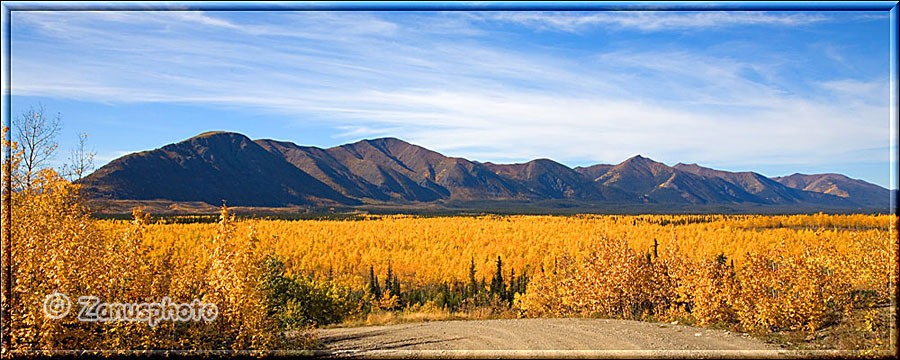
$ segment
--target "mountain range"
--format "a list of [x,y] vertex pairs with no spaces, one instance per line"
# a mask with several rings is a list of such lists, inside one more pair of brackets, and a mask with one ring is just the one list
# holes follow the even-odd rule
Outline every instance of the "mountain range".
[[596,209],[639,205],[647,209],[661,209],[674,206],[683,209],[706,206],[799,208],[808,211],[834,209],[857,210],[888,209],[895,194],[883,187],[837,174],[794,175],[770,178],[754,172],[727,172],[690,164],[668,165],[637,155],[620,163],[571,168],[549,159],[538,159],[518,164],[497,164],[452,157],[394,138],[365,140],[326,149],[267,139],[252,140],[241,134],[230,132],[208,132],[153,150],[133,153],[116,159],[79,181],[85,194],[94,200],[192,202],[218,205],[225,199],[230,206],[263,207],[317,207],[328,206],[361,207],[376,205],[414,206],[424,204],[464,207],[471,203],[540,202],[547,204],[575,203],[581,208]]

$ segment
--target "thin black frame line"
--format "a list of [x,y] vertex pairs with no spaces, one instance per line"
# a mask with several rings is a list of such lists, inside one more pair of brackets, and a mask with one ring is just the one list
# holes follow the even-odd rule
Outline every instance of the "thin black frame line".
[[140,3],[128,5],[124,3],[90,5],[83,3],[64,5],[56,3],[15,3],[6,5],[10,10],[19,11],[888,11],[897,6],[898,1],[877,1],[855,2],[848,1],[826,2],[799,2],[791,1],[743,2],[737,1],[715,2],[638,2],[616,1],[586,2],[571,1],[557,2],[523,2],[519,1],[471,2],[443,2],[435,1],[401,2],[354,1],[350,2],[287,2],[280,4],[259,4],[251,3],[239,4],[224,2],[211,3],[195,2],[169,3],[165,4]]

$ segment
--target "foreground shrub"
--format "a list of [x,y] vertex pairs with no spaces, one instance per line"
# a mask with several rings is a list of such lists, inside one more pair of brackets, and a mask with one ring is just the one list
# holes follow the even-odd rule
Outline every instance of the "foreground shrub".
[[269,256],[263,260],[263,271],[262,284],[267,295],[266,303],[268,310],[268,315],[277,319],[280,328],[286,330],[296,330],[314,326],[337,323],[360,312],[361,295],[352,291],[349,287],[343,286],[330,282],[320,281],[300,274],[286,275],[283,261],[279,257]]
[[[692,257],[689,252],[678,248],[674,240],[659,258],[648,254],[643,256],[624,242],[602,238],[598,240],[589,255],[576,259],[564,255],[552,271],[541,271],[533,277],[526,293],[516,299],[515,305],[521,316],[586,316],[640,320],[650,317],[663,320],[688,319],[698,325],[725,324],[753,331],[770,332],[786,330],[812,332],[838,320],[857,307],[871,305],[880,299],[878,290],[862,291],[853,288],[855,272],[872,273],[853,263],[857,260],[842,255],[829,244],[800,244],[798,251],[787,251],[782,247],[763,253],[747,253],[745,265],[738,269],[723,254],[714,258]],[[877,280],[870,285],[879,289],[882,280]],[[875,278],[888,279],[887,275]]]
[[[28,176],[29,182],[25,183],[19,167],[21,154],[14,143],[8,143],[13,152],[4,167],[3,207],[11,216],[3,220],[2,245],[4,252],[3,277],[2,306],[5,318],[3,354],[60,350],[247,350],[305,348],[315,343],[305,332],[286,337],[285,329],[295,329],[277,321],[271,314],[269,287],[264,281],[266,256],[252,232],[246,236],[240,235],[232,217],[223,205],[214,238],[198,239],[198,245],[189,251],[162,244],[150,244],[144,241],[149,215],[135,209],[132,222],[112,230],[98,226],[82,203],[78,185],[71,184],[49,168]],[[103,303],[125,304],[162,303],[167,299],[176,304],[189,303],[195,300],[216,305],[217,310],[215,320],[165,321],[152,325],[145,321],[81,321],[77,319],[81,307],[77,299],[82,296],[93,296]],[[53,293],[55,297],[59,312],[47,311],[45,301]],[[316,312],[305,302],[294,302],[292,311]],[[315,299],[334,295],[316,293],[301,299],[313,304]],[[68,297],[69,312],[64,311],[62,296]],[[12,192],[6,191],[6,179],[11,179]],[[59,314],[59,319],[46,314]],[[333,309],[337,314],[345,309]]]

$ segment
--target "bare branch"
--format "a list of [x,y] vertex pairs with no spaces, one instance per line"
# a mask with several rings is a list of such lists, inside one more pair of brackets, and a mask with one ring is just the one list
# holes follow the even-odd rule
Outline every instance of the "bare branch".
[[24,152],[22,163],[26,187],[30,188],[33,174],[42,168],[45,164],[54,154],[57,148],[56,137],[60,130],[61,114],[57,113],[55,117],[48,117],[44,114],[45,110],[41,103],[37,108],[31,107],[13,120],[13,124],[16,130],[16,139]]
[[93,160],[96,154],[93,150],[86,150],[88,134],[84,133],[78,134],[78,142],[75,148],[71,150],[68,165],[66,165],[67,171],[67,175],[73,181],[82,179],[87,173],[91,172],[94,168]]

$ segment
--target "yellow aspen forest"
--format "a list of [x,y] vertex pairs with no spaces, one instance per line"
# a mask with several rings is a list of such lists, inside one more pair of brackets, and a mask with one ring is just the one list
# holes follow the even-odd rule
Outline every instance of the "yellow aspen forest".
[[[316,348],[316,328],[388,313],[428,313],[464,317],[591,317],[689,323],[698,326],[715,326],[766,335],[786,331],[814,335],[821,329],[842,325],[856,334],[855,349],[889,349],[891,329],[880,313],[896,300],[897,262],[896,215],[685,215],[467,216],[359,215],[336,219],[288,220],[237,217],[224,205],[217,217],[153,217],[136,208],[128,221],[93,218],[79,194],[79,189],[51,170],[40,171],[27,185],[17,177],[18,151],[9,164],[15,191],[4,193],[4,204],[11,212],[4,218],[3,247],[11,256],[4,255],[4,279],[13,285],[3,293],[4,312],[9,316],[7,353],[75,349],[98,350],[259,350]],[[154,326],[131,322],[79,322],[71,314],[58,320],[46,317],[45,295],[54,293],[92,294],[108,302],[158,301],[163,296],[182,303],[197,299],[217,305],[218,316],[214,321],[162,322]]]
[[[564,216],[523,216],[419,217],[406,215],[362,216],[355,220],[245,220],[237,231],[238,235],[253,236],[265,247],[284,257],[290,271],[324,276],[330,272],[347,285],[357,288],[365,286],[370,265],[378,273],[385,272],[389,264],[404,284],[418,285],[466,280],[470,259],[475,259],[476,277],[490,278],[494,273],[494,260],[500,255],[506,267],[519,273],[551,268],[561,256],[583,257],[597,251],[599,245],[625,241],[628,250],[642,256],[652,250],[655,242],[662,257],[687,261],[715,260],[722,253],[739,270],[751,264],[751,259],[773,253],[793,258],[814,251],[830,250],[827,255],[842,263],[851,273],[858,286],[877,289],[886,297],[891,271],[892,244],[890,237],[892,223],[896,218],[889,215],[818,215],[785,216],[705,215],[681,216],[614,216],[592,215]],[[173,248],[186,252],[197,251],[203,240],[215,238],[218,230],[217,224],[149,224],[144,233],[145,241],[162,249]],[[127,221],[100,221],[101,228],[112,234],[123,229]]]

